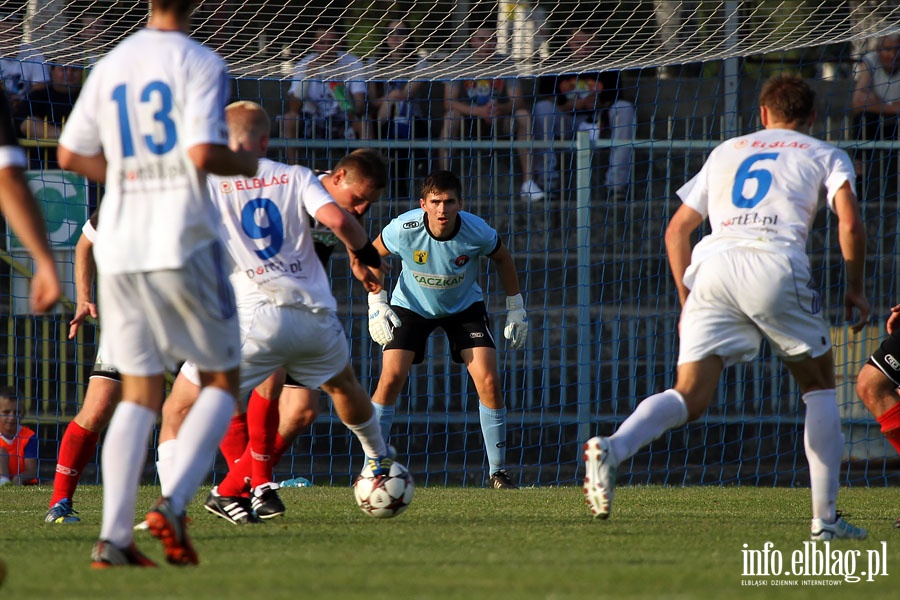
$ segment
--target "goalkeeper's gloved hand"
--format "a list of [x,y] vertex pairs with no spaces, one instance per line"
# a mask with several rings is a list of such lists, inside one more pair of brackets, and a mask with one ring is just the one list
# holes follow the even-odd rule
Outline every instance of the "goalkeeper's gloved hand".
[[382,347],[393,340],[393,328],[400,326],[401,322],[399,318],[389,305],[386,290],[379,293],[368,293],[368,316],[369,320],[368,327],[371,338]]
[[506,296],[507,319],[504,331],[504,336],[510,343],[510,347],[514,349],[519,349],[524,347],[528,331],[528,324],[526,312],[524,309],[524,301],[521,294],[517,294],[514,296]]

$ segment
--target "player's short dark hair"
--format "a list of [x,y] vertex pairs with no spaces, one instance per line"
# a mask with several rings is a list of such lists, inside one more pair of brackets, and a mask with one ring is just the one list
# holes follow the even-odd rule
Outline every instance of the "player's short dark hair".
[[347,181],[352,182],[360,180],[367,181],[377,189],[387,188],[389,176],[388,162],[384,155],[373,149],[363,148],[355,150],[342,158],[334,167],[332,173],[344,168],[347,174]]
[[784,120],[791,123],[807,121],[814,114],[816,93],[801,77],[791,74],[781,74],[773,77],[766,81],[759,96],[759,104],[766,107]]
[[175,12],[180,15],[191,15],[198,1],[199,0],[150,0],[150,5],[166,12]]
[[449,171],[445,170],[436,170],[427,176],[423,183],[420,197],[424,198],[431,194],[448,193],[452,192],[456,194],[457,200],[461,200],[462,192],[462,185],[460,180],[456,175]]
[[13,401],[13,402],[17,402],[18,396],[15,388],[8,386],[0,386],[0,398],[7,398]]

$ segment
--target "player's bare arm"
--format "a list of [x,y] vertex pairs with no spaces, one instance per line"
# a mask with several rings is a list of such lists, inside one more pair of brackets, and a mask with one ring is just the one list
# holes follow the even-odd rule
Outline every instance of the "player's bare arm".
[[187,149],[188,156],[197,168],[216,175],[227,176],[241,175],[251,177],[257,173],[258,157],[256,153],[246,150],[235,151],[224,145],[216,144],[197,144]]
[[887,320],[886,325],[886,330],[889,335],[893,333],[896,329],[900,320],[900,304],[891,307],[891,312]]
[[691,234],[703,223],[703,217],[695,210],[683,204],[679,208],[673,216],[666,231],[665,238],[666,249],[673,279],[677,288],[681,305],[685,303],[690,290],[683,283],[684,274],[690,264],[691,256]]
[[74,260],[74,281],[76,289],[76,302],[75,313],[69,323],[68,339],[74,339],[79,328],[86,318],[91,317],[97,320],[98,314],[93,297],[93,284],[96,267],[93,257],[93,244],[83,232],[76,245]]
[[57,152],[57,156],[60,166],[65,170],[72,171],[80,174],[95,182],[104,183],[106,178],[107,165],[107,161],[105,156],[102,152],[95,155],[84,155],[76,153],[63,145],[59,145]]
[[501,243],[497,251],[493,254],[490,257],[496,269],[503,288],[507,296],[514,296],[520,293],[520,289],[514,259],[506,246]]
[[[857,200],[851,189],[849,182],[845,182],[835,195],[834,206],[838,221],[838,235],[845,266],[847,285],[844,299],[845,319],[851,322],[851,329],[858,333],[868,321],[871,311],[871,306],[865,295],[864,276],[866,245],[866,234],[860,214]],[[854,320],[854,308],[858,312]]]
[[35,261],[35,269],[31,284],[31,306],[33,311],[40,313],[47,311],[58,301],[61,291],[54,259],[49,244],[46,227],[39,207],[30,190],[21,168],[13,166],[0,169],[0,209],[10,227],[16,234]]
[[316,212],[315,219],[320,223],[332,230],[345,245],[351,258],[351,269],[355,277],[361,281],[369,293],[378,293],[382,290],[381,278],[375,273],[381,267],[381,256],[370,242],[367,234],[357,219],[336,204],[325,204]]

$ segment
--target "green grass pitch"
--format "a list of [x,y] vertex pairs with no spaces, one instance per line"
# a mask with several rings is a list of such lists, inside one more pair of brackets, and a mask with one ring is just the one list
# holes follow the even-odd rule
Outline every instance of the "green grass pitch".
[[[176,568],[163,563],[159,569],[124,568],[101,571],[89,569],[89,551],[100,530],[101,487],[81,486],[74,500],[83,522],[71,525],[43,524],[50,488],[0,487],[0,552],[10,572],[0,590],[0,599],[26,599],[184,599],[455,598],[515,599],[536,598],[892,598],[900,585],[900,530],[892,527],[900,512],[900,494],[895,488],[841,489],[839,504],[851,522],[869,529],[868,541],[830,543],[831,562],[858,555],[855,572],[865,571],[868,555],[886,565],[887,574],[852,584],[840,576],[744,577],[746,549],[762,551],[766,542],[784,559],[783,571],[790,567],[792,553],[802,551],[809,535],[809,491],[805,489],[734,487],[619,487],[610,521],[591,520],[580,488],[570,487],[500,491],[476,488],[418,488],[411,507],[396,519],[376,520],[358,510],[350,488],[322,487],[284,489],[281,494],[288,508],[287,516],[256,526],[234,526],[209,514],[200,505],[209,488],[203,488],[189,508],[192,535],[201,559],[200,567]],[[145,532],[134,532],[137,545],[152,558],[162,561],[161,545]],[[155,498],[157,488],[143,487],[138,504],[143,512]]]

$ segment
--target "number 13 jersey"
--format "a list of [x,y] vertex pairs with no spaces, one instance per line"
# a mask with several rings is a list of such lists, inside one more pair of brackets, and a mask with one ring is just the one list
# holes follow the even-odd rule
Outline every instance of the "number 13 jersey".
[[194,251],[218,238],[218,214],[209,199],[204,173],[198,170],[188,156],[187,149],[200,144],[228,145],[224,110],[228,97],[227,70],[221,58],[181,32],[144,28],[130,36],[96,64],[89,76],[61,136],[60,144],[81,155],[92,156],[103,153],[107,161],[105,192],[100,208],[101,222],[94,250],[99,273],[142,272],[180,268]]

